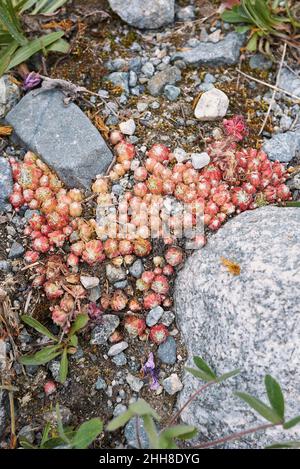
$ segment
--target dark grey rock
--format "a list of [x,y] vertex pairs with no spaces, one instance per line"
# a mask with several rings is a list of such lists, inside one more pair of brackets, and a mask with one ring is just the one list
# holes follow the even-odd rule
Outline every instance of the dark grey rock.
[[126,72],[114,72],[107,76],[107,80],[114,84],[115,85],[121,87],[128,95],[129,93],[129,74]]
[[122,70],[127,64],[125,59],[121,58],[116,58],[118,59],[111,60],[105,63],[105,67],[110,71],[113,72]]
[[131,0],[125,3],[124,0],[109,0],[109,4],[113,11],[119,15],[124,21],[133,26],[142,29],[156,29],[173,22],[175,13],[174,8],[175,0],[153,0],[149,1],[141,0]]
[[122,352],[112,358],[112,360],[115,364],[117,366],[122,366],[126,364],[127,363],[127,359],[125,354]]
[[107,385],[104,379],[100,377],[99,377],[96,382],[95,387],[96,390],[105,390],[107,387]]
[[20,98],[20,88],[16,84],[12,82],[11,77],[7,75],[5,75],[0,78],[0,118],[3,118],[7,112],[9,112],[13,106],[17,103]]
[[15,259],[21,257],[25,251],[24,247],[19,243],[18,242],[14,242],[11,247],[9,252],[8,257],[11,259]]
[[225,38],[217,43],[202,42],[197,46],[182,52],[176,52],[172,57],[172,61],[179,60],[184,60],[186,64],[190,65],[199,66],[206,65],[211,66],[232,65],[238,62],[240,54],[240,49],[243,45],[245,41],[245,36],[243,35],[232,32],[232,33],[227,34]]
[[[300,365],[300,324],[298,318],[300,296],[299,283],[300,255],[300,210],[296,208],[265,207],[256,210],[244,212],[228,222],[212,237],[204,248],[194,253],[187,261],[176,280],[175,293],[177,320],[187,347],[189,359],[187,365],[192,365],[192,356],[201,356],[221,373],[241,367],[242,373],[223,386],[213,387],[190,404],[182,414],[183,421],[200,428],[204,438],[213,439],[262,423],[262,419],[244,403],[233,396],[234,391],[244,391],[255,395],[265,401],[264,376],[269,373],[280,382],[289,405],[287,416],[300,415],[299,391],[300,383],[299,369]],[[285,440],[288,436],[278,428],[229,445],[230,447],[251,448],[263,447],[272,442]],[[182,405],[199,386],[199,380],[187,373],[184,379],[184,389],[180,395],[178,406]],[[236,262],[242,267],[239,276],[232,276],[220,262],[221,256]],[[288,439],[297,439],[298,428],[289,431]]]
[[22,427],[19,432],[18,435],[19,439],[20,437],[24,439],[25,439],[31,444],[35,443],[34,442],[35,437],[34,430],[31,425],[27,425],[23,427]]
[[285,68],[284,68],[281,73],[278,85],[280,88],[284,89],[290,93],[291,93],[300,98],[300,76],[298,73],[298,77],[296,74]]
[[41,157],[58,175],[67,186],[89,189],[92,181],[98,174],[103,174],[111,163],[113,156],[101,135],[77,105],[71,103],[66,106],[63,101],[63,96],[61,92],[52,90],[40,93],[36,97],[33,92],[28,93],[6,117],[7,122],[14,127],[14,135],[24,145]]
[[128,286],[128,282],[126,278],[125,280],[119,281],[114,283],[114,287],[117,289],[124,289]]
[[4,260],[0,260],[0,271],[5,272],[7,272],[11,270],[11,265],[9,261]]
[[[144,428],[144,424],[142,419],[138,417],[134,417],[129,421],[125,427],[124,432],[127,443],[128,446],[136,449],[140,449],[140,442],[143,449],[149,449],[149,440],[146,432]],[[138,429],[138,436],[137,433],[137,427]]]
[[272,69],[273,62],[264,55],[259,53],[257,53],[250,58],[249,63],[250,68],[252,69],[269,70],[271,67]]
[[144,267],[141,259],[138,259],[129,267],[129,271],[132,276],[136,278],[140,278],[144,270]]
[[147,86],[149,93],[153,96],[159,96],[163,91],[165,86],[169,84],[169,85],[173,85],[177,82],[181,80],[181,71],[175,66],[171,66],[160,72],[154,75],[149,81]]
[[126,274],[125,270],[120,267],[117,267],[111,264],[107,264],[106,267],[106,276],[108,280],[110,283],[114,283],[126,279]]
[[175,318],[175,316],[173,312],[171,311],[164,311],[164,312],[161,318],[160,322],[168,327],[172,324]]
[[8,198],[11,193],[12,193],[13,189],[13,182],[11,168],[10,164],[6,158],[0,157],[0,212],[5,210],[8,202]]
[[176,343],[175,339],[173,337],[169,336],[165,342],[159,345],[157,353],[158,357],[163,363],[173,365],[176,361],[176,354],[177,350]]
[[115,315],[107,314],[102,317],[101,325],[98,325],[93,329],[90,343],[93,345],[101,345],[106,344],[107,341],[110,336],[115,330],[118,326],[120,322],[120,318]]
[[126,341],[122,341],[120,342],[115,344],[111,346],[107,354],[109,355],[107,356],[115,356],[121,353],[126,349],[128,348],[128,344]]
[[287,163],[300,153],[300,130],[299,128],[294,131],[288,131],[284,133],[279,133],[275,135],[270,139],[265,139],[265,142],[263,146],[263,150],[267,153],[269,158],[274,161],[274,160],[278,160],[282,162]]
[[164,89],[164,94],[167,99],[171,101],[175,101],[179,96],[181,92],[180,88],[173,85],[166,85]]
[[162,307],[161,306],[157,306],[157,307],[151,309],[147,315],[146,319],[146,323],[148,327],[151,327],[155,325],[159,320],[162,316],[164,311]]
[[180,8],[177,9],[176,14],[176,19],[181,22],[190,21],[195,19],[195,13],[194,8],[192,5],[188,5],[188,6]]

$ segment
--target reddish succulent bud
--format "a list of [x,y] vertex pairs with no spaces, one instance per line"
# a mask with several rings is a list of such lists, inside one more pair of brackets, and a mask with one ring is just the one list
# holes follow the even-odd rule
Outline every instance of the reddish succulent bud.
[[133,247],[132,243],[128,240],[121,240],[119,243],[119,251],[122,256],[130,255],[133,251]]
[[179,265],[183,262],[184,258],[184,255],[182,249],[178,247],[169,247],[165,254],[165,258],[168,263],[169,264],[174,267]]
[[141,278],[136,280],[136,289],[139,291],[146,291],[150,289],[150,284],[147,283],[142,279]]
[[124,323],[124,327],[128,334],[133,337],[141,336],[144,332],[146,328],[146,324],[144,319],[138,317],[133,315],[127,315],[125,318]]
[[147,181],[147,186],[150,192],[153,194],[159,195],[162,194],[163,186],[163,181],[159,178],[155,176],[150,176]]
[[29,263],[27,264],[35,263],[39,258],[39,253],[35,251],[27,251],[26,253],[25,251],[24,258],[25,262]]
[[145,257],[149,255],[152,249],[152,245],[151,244],[148,240],[140,238],[136,239],[138,240],[134,240],[133,245],[133,253],[140,257]]
[[119,256],[120,252],[119,251],[119,244],[117,240],[113,239],[108,239],[104,242],[103,247],[104,251],[106,255],[109,259]]
[[75,217],[80,217],[82,213],[83,210],[82,205],[80,202],[74,201],[69,206],[69,210],[70,216]]
[[172,265],[168,264],[166,264],[163,268],[163,274],[167,276],[172,276],[174,273],[174,269]]
[[135,150],[134,146],[130,143],[123,141],[122,141],[116,145],[115,149],[118,156],[127,160],[131,160],[134,158],[135,154]]
[[9,201],[13,207],[17,210],[24,204],[24,199],[21,192],[13,192],[9,197]]
[[42,215],[34,214],[29,221],[29,223],[30,227],[34,230],[40,230],[42,225],[45,223],[45,219]]
[[23,195],[24,201],[28,203],[31,202],[34,197],[34,191],[30,189],[27,189],[23,191]]
[[61,327],[63,327],[66,323],[68,319],[68,316],[66,312],[61,309],[57,306],[56,306],[51,309],[52,313],[52,319],[55,324]]
[[32,244],[34,250],[40,252],[44,253],[48,252],[50,245],[49,247],[49,242],[47,237],[43,236],[40,236],[35,239],[34,240]]
[[134,178],[136,181],[140,181],[142,182],[146,180],[148,176],[148,173],[146,168],[141,166],[137,168],[136,168],[134,172]]
[[124,138],[123,134],[121,132],[117,130],[113,130],[110,135],[110,141],[112,145],[115,145],[122,141]]
[[136,298],[132,298],[129,302],[128,306],[131,311],[136,312],[141,311],[142,308],[139,302]]
[[280,184],[276,189],[277,189],[277,197],[283,201],[289,200],[291,197],[290,189],[284,184]]
[[144,297],[143,301],[145,309],[149,310],[161,304],[162,300],[161,296],[158,293],[151,291],[144,295]]
[[103,246],[101,241],[99,240],[93,240],[86,243],[85,248],[85,249],[82,254],[82,257],[84,261],[91,265],[97,262],[101,262],[105,259],[105,255],[103,253]]
[[85,248],[85,243],[83,241],[79,241],[71,245],[71,252],[76,256],[80,257],[82,255],[83,251]]
[[151,284],[155,277],[155,273],[152,271],[144,271],[142,274],[141,279],[146,283],[150,285]]
[[133,188],[133,189],[135,196],[139,197],[143,197],[147,194],[148,188],[147,190],[147,186],[144,182],[140,182],[136,184],[135,184]]
[[77,267],[79,263],[79,257],[72,253],[68,255],[67,260],[67,265],[74,268],[75,267]]
[[66,237],[62,232],[57,230],[50,233],[49,232],[49,236],[48,236],[50,244],[54,244],[57,247],[62,247],[66,239]]
[[230,119],[224,119],[223,121],[223,125],[225,130],[227,134],[233,137],[235,141],[241,141],[246,136],[248,132],[245,124],[244,117],[240,115],[237,115]]
[[48,396],[56,392],[56,384],[52,381],[47,381],[44,385],[44,391],[47,396]]
[[116,330],[109,338],[109,342],[115,344],[113,343],[117,343],[123,340],[123,335],[120,331]]
[[157,275],[151,285],[152,290],[156,293],[160,294],[161,295],[165,295],[168,293],[169,289],[169,282],[166,276],[162,275]]
[[168,161],[169,159],[170,151],[165,145],[161,144],[154,144],[149,151],[148,154],[149,157],[161,162]]
[[63,289],[61,287],[60,283],[49,280],[44,284],[44,288],[46,295],[49,300],[54,300],[60,298],[64,293]]
[[232,189],[232,201],[241,211],[247,210],[252,200],[252,196],[249,194],[243,189],[239,187],[237,187]]
[[43,286],[46,280],[46,275],[44,274],[40,274],[42,275],[38,275],[33,279],[32,284],[32,286],[37,288]]
[[152,342],[153,342],[158,345],[159,345],[165,342],[169,334],[168,330],[166,326],[162,324],[159,324],[152,327],[151,327],[149,336]]
[[92,187],[92,191],[95,193],[103,193],[103,194],[108,192],[108,182],[107,178],[97,178],[95,182],[93,183]]

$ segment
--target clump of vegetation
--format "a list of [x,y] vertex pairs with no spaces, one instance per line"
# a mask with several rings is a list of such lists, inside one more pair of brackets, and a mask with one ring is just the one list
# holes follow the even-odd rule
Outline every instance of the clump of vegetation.
[[59,406],[57,403],[56,408],[57,424],[54,429],[49,421],[44,428],[40,444],[37,446],[32,445],[26,438],[22,437],[20,439],[20,445],[25,449],[52,449],[56,448],[71,449],[87,449],[100,434],[103,428],[103,422],[98,418],[94,418],[86,422],[85,422],[76,429],[72,427],[64,427],[62,421]]
[[236,31],[243,33],[250,31],[250,35],[247,46],[248,51],[255,51],[258,49],[262,52],[270,53],[270,43],[272,36],[285,40],[290,44],[299,47],[300,45],[296,38],[297,32],[299,33],[300,24],[298,17],[297,10],[299,10],[299,5],[293,5],[294,2],[286,0],[283,6],[281,0],[240,0],[240,2],[234,2],[232,8],[225,10],[221,15],[223,20],[229,23],[237,24]]
[[[137,433],[139,427],[138,422],[141,418],[151,449],[178,449],[178,441],[185,441],[193,439],[199,432],[193,425],[175,424],[183,411],[195,398],[209,387],[223,382],[239,374],[239,369],[217,375],[201,357],[194,357],[195,368],[186,368],[190,373],[204,382],[190,397],[187,401],[169,420],[164,428],[158,429],[161,418],[157,413],[143,398],[129,405],[128,410],[115,418],[107,425],[106,431],[113,432],[123,427],[132,419],[137,419]],[[270,375],[265,375],[265,387],[269,405],[253,396],[244,392],[236,392],[235,396],[241,399],[265,419],[266,423],[214,440],[201,442],[192,447],[200,449],[212,448],[270,428],[280,426],[285,430],[289,430],[300,422],[300,415],[288,420],[285,417],[285,400],[279,383]],[[69,427],[64,427],[62,421],[58,403],[56,408],[57,424],[53,426],[49,421],[44,429],[40,444],[36,447],[22,436],[19,441],[21,446],[25,449],[55,449],[59,448],[70,449],[87,449],[103,431],[103,423],[99,418],[95,418],[82,424],[79,428]],[[300,441],[293,440],[273,444],[268,448],[300,448]]]
[[68,0],[53,0],[49,2],[48,0],[2,0],[0,6],[0,76],[9,70],[19,65],[27,60],[36,53],[41,51],[45,54],[50,51],[67,53],[69,47],[68,43],[63,39],[64,31],[58,31],[32,38],[26,36],[22,23],[22,17],[26,14],[48,14],[56,11]]
[[[177,449],[176,440],[189,440],[193,438],[197,435],[198,431],[194,426],[181,424],[174,425],[186,407],[200,394],[207,388],[212,385],[218,384],[240,373],[238,369],[223,374],[218,376],[202,358],[198,357],[194,357],[194,362],[197,368],[187,368],[188,371],[196,377],[205,382],[188,400],[170,420],[165,428],[158,430],[155,421],[160,422],[160,417],[152,407],[142,399],[130,405],[127,411],[114,419],[107,425],[107,430],[114,431],[123,426],[133,417],[142,419],[149,441],[150,448],[155,449]],[[216,447],[221,444],[240,439],[245,436],[251,434],[273,427],[280,426],[285,430],[291,429],[300,422],[300,416],[286,420],[285,415],[285,403],[283,394],[279,383],[269,375],[265,375],[265,387],[269,403],[270,404],[266,404],[257,398],[244,392],[237,392],[233,394],[241,399],[268,422],[227,436],[216,440],[208,441],[192,446],[200,449]],[[269,448],[295,448],[300,446],[300,441],[288,441],[281,443],[276,443]]]

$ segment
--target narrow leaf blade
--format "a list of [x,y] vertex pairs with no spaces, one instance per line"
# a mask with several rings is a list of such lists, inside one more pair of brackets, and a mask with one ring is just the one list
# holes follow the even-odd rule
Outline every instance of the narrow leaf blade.
[[285,412],[284,397],[281,388],[279,384],[272,376],[268,375],[266,375],[265,380],[265,385],[269,401],[272,407],[282,420],[284,420],[284,410]]
[[89,421],[82,424],[76,432],[72,442],[72,446],[76,449],[85,449],[89,447],[98,436],[99,436],[103,429],[103,425],[102,421],[98,418],[94,418]]
[[58,338],[53,334],[44,326],[37,320],[30,316],[24,315],[22,315],[21,318],[23,322],[33,328],[37,331],[51,339],[57,342],[58,340]]
[[271,408],[258,399],[246,393],[242,392],[236,392],[235,395],[244,401],[264,418],[272,423],[276,423],[276,424],[281,422],[281,419],[279,415]]

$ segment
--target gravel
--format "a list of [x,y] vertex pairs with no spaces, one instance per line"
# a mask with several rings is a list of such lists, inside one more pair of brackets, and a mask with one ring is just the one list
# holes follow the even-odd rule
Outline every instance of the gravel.
[[181,73],[180,69],[175,66],[171,66],[166,68],[165,70],[159,72],[150,79],[147,86],[149,93],[153,96],[159,96],[163,92],[165,85],[173,85],[177,82],[181,80]]
[[160,359],[162,363],[168,364],[171,365],[175,364],[176,360],[176,358],[177,348],[175,339],[173,337],[169,336],[165,342],[159,345],[157,353],[158,358]]
[[101,345],[106,344],[107,341],[110,336],[115,330],[118,326],[120,322],[120,318],[115,315],[107,314],[102,317],[101,325],[96,326],[93,330],[92,333],[91,338],[91,342],[90,340],[91,345]]

